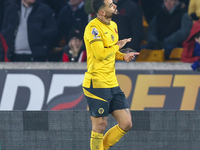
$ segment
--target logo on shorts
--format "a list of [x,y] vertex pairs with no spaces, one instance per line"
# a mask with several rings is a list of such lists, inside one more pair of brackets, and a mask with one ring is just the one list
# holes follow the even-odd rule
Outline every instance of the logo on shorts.
[[100,113],[98,114],[103,114],[104,113],[104,109],[103,108],[99,108],[98,112]]

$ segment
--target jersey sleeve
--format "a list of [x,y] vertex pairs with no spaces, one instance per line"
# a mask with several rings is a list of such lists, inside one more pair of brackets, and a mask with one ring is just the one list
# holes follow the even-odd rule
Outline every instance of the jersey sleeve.
[[101,29],[96,26],[90,26],[87,31],[88,31],[86,37],[89,42],[91,46],[91,48],[94,54],[94,56],[96,59],[101,61],[108,58],[113,55],[115,55],[115,53],[119,50],[119,46],[118,45],[114,45],[109,47],[105,47],[103,42],[102,40],[102,36]]
[[124,60],[124,58],[125,54],[120,52],[121,51],[117,51],[115,54],[115,59],[118,60]]

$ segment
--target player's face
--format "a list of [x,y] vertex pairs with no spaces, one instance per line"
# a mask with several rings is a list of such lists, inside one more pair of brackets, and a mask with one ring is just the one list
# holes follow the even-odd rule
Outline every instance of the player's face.
[[113,3],[113,0],[104,0],[105,5],[104,9],[105,13],[105,18],[108,18],[106,19],[112,18],[113,14],[118,14],[117,6]]
[[167,10],[170,11],[172,10],[177,3],[177,0],[164,0],[164,4]]

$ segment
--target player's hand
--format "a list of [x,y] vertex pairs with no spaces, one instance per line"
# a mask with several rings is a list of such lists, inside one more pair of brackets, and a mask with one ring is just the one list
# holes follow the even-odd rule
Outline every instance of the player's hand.
[[135,57],[135,55],[139,55],[139,53],[137,52],[129,52],[131,53],[127,53],[124,57],[124,60],[128,63],[134,59]]
[[119,49],[123,48],[127,42],[130,42],[132,38],[127,38],[129,39],[124,39],[117,42],[116,45],[120,46],[119,47]]

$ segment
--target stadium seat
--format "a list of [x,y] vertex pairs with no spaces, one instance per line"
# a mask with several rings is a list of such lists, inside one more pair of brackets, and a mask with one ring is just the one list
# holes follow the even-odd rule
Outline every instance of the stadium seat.
[[183,51],[183,48],[174,48],[171,53],[168,61],[167,59],[166,62],[182,62],[181,59],[181,55]]
[[146,49],[142,49],[141,51],[140,49],[140,54],[137,56],[136,61],[137,62],[164,62],[164,49],[154,50]]

